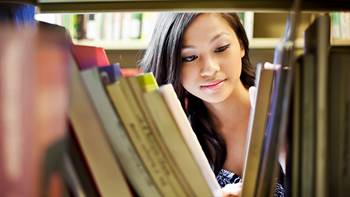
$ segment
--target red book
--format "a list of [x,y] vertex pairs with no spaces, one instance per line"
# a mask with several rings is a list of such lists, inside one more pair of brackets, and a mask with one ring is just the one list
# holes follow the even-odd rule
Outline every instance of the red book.
[[139,74],[140,73],[142,72],[137,68],[121,68],[121,70],[122,76],[127,77],[131,76],[135,76]]
[[104,48],[100,47],[90,46],[77,45],[73,45],[72,48],[72,54],[80,69],[80,70],[84,70],[95,66],[105,66],[110,65],[110,63],[105,51]]

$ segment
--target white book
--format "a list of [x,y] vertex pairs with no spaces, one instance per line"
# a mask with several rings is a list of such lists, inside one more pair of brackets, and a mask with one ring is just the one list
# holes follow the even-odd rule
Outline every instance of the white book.
[[187,144],[178,126],[163,97],[159,91],[155,90],[155,91],[144,93],[144,99],[147,107],[150,112],[150,115],[154,121],[157,127],[163,142],[174,161],[173,161],[172,165],[177,167],[179,176],[184,177],[185,181],[190,187],[193,194],[190,196],[199,196],[203,197],[208,196],[213,196],[213,193],[210,188],[192,153],[190,149],[191,144]]
[[270,101],[272,88],[273,76],[274,71],[280,67],[274,65],[265,63],[266,64],[258,64],[256,72],[256,86],[257,90],[256,95],[253,106],[251,109],[247,134],[247,139],[245,147],[244,160],[243,175],[243,179],[242,196],[255,196],[256,182],[258,179],[258,173],[260,164],[266,125],[268,119],[269,113]]
[[188,147],[199,168],[211,191],[210,195],[215,196],[222,196],[222,192],[214,174],[197,138],[184,111],[172,85],[168,84],[160,87],[159,90],[164,99],[168,106],[171,113],[174,118],[177,125],[185,141],[189,145]]

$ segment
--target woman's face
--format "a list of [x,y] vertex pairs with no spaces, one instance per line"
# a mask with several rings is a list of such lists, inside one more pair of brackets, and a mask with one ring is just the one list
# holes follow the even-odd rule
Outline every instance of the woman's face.
[[201,14],[188,26],[184,34],[183,45],[181,53],[182,60],[181,75],[181,82],[184,88],[190,93],[208,103],[218,103],[223,101],[231,95],[236,87],[241,83],[240,78],[242,66],[241,58],[243,57],[245,52],[243,48],[241,48],[240,43],[234,31],[226,20],[220,14]]

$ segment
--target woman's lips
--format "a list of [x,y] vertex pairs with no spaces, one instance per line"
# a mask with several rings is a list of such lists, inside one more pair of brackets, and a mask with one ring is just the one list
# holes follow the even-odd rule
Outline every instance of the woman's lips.
[[200,86],[201,88],[208,89],[213,89],[217,88],[221,86],[225,80],[217,80],[210,82],[206,84]]

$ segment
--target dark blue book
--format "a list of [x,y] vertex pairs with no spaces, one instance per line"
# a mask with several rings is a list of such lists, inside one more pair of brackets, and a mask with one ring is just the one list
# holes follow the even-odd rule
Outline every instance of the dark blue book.
[[98,68],[100,74],[101,80],[104,85],[110,84],[116,81],[122,76],[121,69],[119,63],[114,63],[116,64],[111,64],[107,66],[99,67]]

